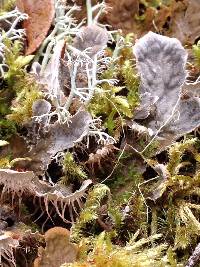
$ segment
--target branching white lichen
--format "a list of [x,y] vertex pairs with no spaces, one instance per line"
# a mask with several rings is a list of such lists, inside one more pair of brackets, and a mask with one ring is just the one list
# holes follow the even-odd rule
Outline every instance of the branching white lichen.
[[[92,6],[91,0],[86,0],[87,16],[87,22],[88,26],[92,25],[93,24],[98,24],[98,20],[102,13],[106,13],[106,11],[108,7],[105,2],[104,0],[100,3],[95,4],[97,5]],[[94,15],[95,13],[95,17]]]
[[[87,1],[88,26],[82,28],[83,21],[77,24],[73,17],[73,12],[80,9],[75,5],[72,7],[66,7],[61,0],[55,0],[55,18],[53,24],[53,30],[47,37],[42,44],[34,60],[35,61],[32,67],[33,73],[37,75],[38,82],[47,85],[47,90],[44,90],[44,94],[51,104],[52,109],[42,114],[37,114],[33,112],[33,121],[41,125],[47,132],[49,143],[45,149],[40,149],[43,145],[38,143],[35,150],[44,151],[41,155],[42,168],[47,166],[45,158],[47,154],[52,158],[57,152],[61,151],[61,146],[66,148],[66,145],[56,142],[52,148],[52,141],[58,137],[55,131],[52,134],[52,129],[57,127],[57,131],[64,127],[70,128],[72,125],[73,117],[70,112],[71,105],[77,100],[81,104],[81,109],[86,108],[102,83],[115,84],[116,79],[99,79],[101,72],[109,66],[112,59],[105,54],[105,50],[108,40],[108,32],[103,28],[97,26],[99,16],[106,10],[105,0],[92,7],[90,1]],[[97,137],[98,142],[106,144],[113,143],[115,140],[96,126],[96,121],[91,119],[88,136],[92,135]],[[64,95],[64,85],[66,81],[69,85],[69,95]],[[66,37],[75,36],[72,44],[68,43],[65,48],[66,41]],[[85,134],[80,135],[76,142],[80,141]],[[56,123],[52,123],[52,117],[57,118]],[[65,133],[61,131],[63,133],[61,138],[66,140]],[[38,106],[38,102],[33,105],[33,110]],[[51,106],[43,101],[42,105]],[[77,112],[80,110],[80,104],[78,105]],[[38,63],[42,58],[41,65]]]
[[[35,120],[40,121],[46,116],[46,123],[50,123],[50,119],[53,115],[57,115],[58,119],[58,123],[63,124],[67,122],[70,126],[71,115],[70,112],[70,108],[74,100],[77,99],[86,107],[90,102],[95,92],[98,92],[100,84],[104,83],[115,84],[116,80],[114,79],[99,79],[100,74],[110,63],[112,59],[106,56],[104,49],[107,43],[108,37],[106,31],[94,25],[90,26],[84,27],[77,35],[74,41],[74,46],[68,45],[66,50],[64,60],[61,59],[61,54],[64,44],[64,40],[59,41],[54,48],[54,53],[46,68],[42,81],[48,85],[48,91],[44,94],[51,100],[52,104],[56,107],[55,111],[46,114],[42,114],[38,116],[34,116]],[[108,134],[102,132],[96,127],[92,129],[91,134],[99,136],[98,139],[102,142],[107,143],[114,142],[113,138],[109,137]],[[62,81],[63,77],[68,81],[70,93],[67,98],[64,95]],[[62,60],[64,65],[64,70],[62,70],[60,66]],[[66,99],[64,105],[63,103],[62,98]]]
[[[51,34],[46,38],[35,59],[35,60],[42,55],[43,59],[41,67],[37,61],[33,65],[33,71],[37,75],[39,82],[47,85],[47,89],[43,92],[51,103],[53,111],[49,109],[42,114],[33,114],[33,120],[39,123],[42,123],[44,128],[49,130],[46,141],[46,148],[43,147],[43,141],[38,143],[31,153],[37,151],[42,164],[38,169],[44,169],[48,166],[47,159],[48,157],[52,158],[56,153],[68,148],[68,139],[71,140],[71,136],[64,136],[67,134],[71,135],[71,128],[76,115],[72,116],[70,109],[74,102],[78,100],[77,114],[86,108],[102,83],[115,84],[116,79],[100,79],[100,73],[109,66],[112,59],[105,54],[105,50],[108,40],[108,34],[106,30],[94,24],[80,28],[81,23],[77,26],[73,19],[71,18],[72,10],[66,12],[60,1],[56,1],[56,15],[54,28]],[[71,148],[74,142],[79,142],[86,135],[95,135],[99,142],[106,144],[113,143],[115,140],[107,134],[102,131],[96,126],[95,122],[87,116],[86,125],[77,125],[82,129],[87,129],[69,143]],[[63,39],[70,34],[76,34],[72,44],[67,44],[65,47],[66,41]],[[65,84],[68,84],[69,95],[65,96]],[[57,118],[56,122],[51,120],[52,116]],[[101,7],[103,5],[98,5],[95,8]]]
[[[71,104],[74,97],[79,97],[80,100],[87,106],[91,100],[93,96],[96,91],[98,92],[98,86],[103,83],[107,83],[113,85],[117,81],[114,79],[98,79],[98,74],[100,74],[103,68],[108,65],[110,61],[110,57],[104,57],[104,51],[100,50],[98,53],[94,54],[93,58],[89,57],[86,50],[90,51],[90,47],[84,51],[76,50],[73,47],[69,46],[69,48],[72,52],[76,52],[75,57],[69,53],[67,53],[68,62],[70,75],[71,85],[71,89],[70,94],[66,103],[64,107],[68,110]],[[81,69],[86,81],[85,86],[79,87],[77,83],[77,75],[80,71]]]
[[[100,130],[101,123],[101,119],[99,118],[92,120],[89,126],[90,128],[88,134],[88,138],[89,136],[93,136],[97,139],[97,143],[105,145],[107,145],[115,143],[115,139],[106,133],[102,130]],[[89,138],[88,141],[89,143]]]

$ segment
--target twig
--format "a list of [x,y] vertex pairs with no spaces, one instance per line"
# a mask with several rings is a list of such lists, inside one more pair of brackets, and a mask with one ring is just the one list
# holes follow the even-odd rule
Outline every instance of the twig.
[[199,242],[195,249],[193,253],[190,257],[185,267],[192,267],[197,266],[198,263],[200,263],[200,244]]

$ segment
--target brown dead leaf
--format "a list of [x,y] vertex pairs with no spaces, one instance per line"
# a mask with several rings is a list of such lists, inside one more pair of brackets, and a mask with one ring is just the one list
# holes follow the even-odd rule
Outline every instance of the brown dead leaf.
[[54,5],[54,1],[52,0],[17,0],[16,4],[19,10],[29,15],[29,19],[23,22],[23,26],[26,31],[27,41],[27,46],[25,52],[26,55],[29,55],[36,51],[41,44],[45,38],[50,28],[55,12]]
[[195,0],[185,0],[182,2],[178,2],[174,5],[176,5],[174,12],[174,16],[173,14],[170,30],[171,28],[171,36],[176,38],[180,40],[183,44],[192,44],[194,43],[196,39],[200,37],[200,16],[199,18],[200,10],[200,2]]
[[104,14],[100,20],[104,23],[107,23],[117,30],[122,29],[124,33],[132,32],[134,27],[134,16],[138,13],[139,9],[139,1],[137,0],[107,0],[105,1],[110,8],[105,15]]
[[55,227],[48,230],[45,234],[46,247],[45,249],[41,247],[39,249],[39,253],[38,251],[39,257],[35,260],[34,265],[34,267],[57,267],[64,263],[70,263],[75,261],[78,253],[77,245],[70,243],[69,238],[70,240],[70,233],[67,229],[60,227]]

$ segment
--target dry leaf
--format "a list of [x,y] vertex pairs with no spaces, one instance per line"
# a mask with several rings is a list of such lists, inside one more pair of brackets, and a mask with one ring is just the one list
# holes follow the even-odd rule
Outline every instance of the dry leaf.
[[105,15],[103,15],[101,21],[105,23],[109,23],[107,24],[112,26],[115,30],[122,29],[124,33],[132,32],[134,27],[134,17],[137,13],[138,15],[139,7],[139,1],[137,0],[117,0],[119,1],[113,0],[108,0],[104,1],[108,4],[108,7],[110,7]]
[[17,6],[20,11],[25,13],[28,14],[29,18],[25,21],[23,22],[23,26],[26,31],[27,41],[27,45],[25,53],[27,55],[29,55],[36,51],[41,44],[45,38],[49,30],[54,17],[55,10],[54,7],[54,1],[52,0],[17,0]]
[[67,229],[60,227],[55,227],[48,230],[45,234],[46,247],[45,249],[41,247],[39,249],[39,253],[38,251],[39,257],[35,260],[34,265],[34,267],[58,267],[62,265],[64,263],[70,263],[75,261],[78,253],[77,245],[70,243],[70,233]]
[[200,19],[199,15],[200,11],[200,2],[195,0],[184,0],[186,1],[176,3],[176,7],[172,18],[171,27],[171,32],[170,36],[178,38],[183,44],[190,43],[188,44],[193,44],[198,37],[200,37]]

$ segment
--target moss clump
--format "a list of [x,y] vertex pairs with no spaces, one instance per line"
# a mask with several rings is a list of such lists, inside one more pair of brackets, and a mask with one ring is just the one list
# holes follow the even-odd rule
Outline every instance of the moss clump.
[[[148,243],[152,242],[160,238],[160,235],[156,235],[145,239],[136,240],[138,233],[130,239],[129,243],[124,247],[117,246],[112,244],[111,240],[112,234],[103,232],[95,238],[88,240],[82,240],[79,245],[80,251],[79,261],[69,264],[63,264],[62,267],[78,267],[82,266],[89,267],[126,267],[128,266],[133,267],[138,267],[167,266],[169,265],[164,265],[164,261],[162,259],[163,252],[166,248],[166,245],[162,245],[158,246],[148,247]],[[88,253],[81,253],[82,249],[86,250],[88,247]]]
[[0,5],[0,15],[6,12],[8,12],[12,10],[13,9],[14,9],[16,1],[17,0],[3,0],[3,1],[1,0]]
[[0,139],[2,139],[6,140],[10,139],[11,136],[15,134],[17,130],[16,125],[15,123],[9,120],[4,119],[0,119]]
[[7,115],[7,119],[8,118],[18,124],[22,125],[27,122],[31,120],[32,114],[32,107],[34,102],[39,99],[43,98],[43,94],[39,89],[39,87],[35,82],[32,77],[27,74],[25,74],[25,75],[15,82],[14,89],[16,92],[16,97],[11,107],[11,114]]
[[72,226],[72,239],[78,241],[76,240],[80,240],[80,238],[82,235],[82,231],[88,222],[94,221],[94,220],[98,218],[98,208],[99,210],[101,204],[101,200],[107,195],[111,192],[110,191],[108,187],[106,185],[102,184],[96,184],[93,189],[89,192],[84,208],[80,214],[78,220],[75,225]]
[[23,80],[24,73],[26,73],[24,69],[25,66],[30,63],[34,56],[30,55],[31,56],[22,56],[21,54],[23,50],[23,46],[21,42],[17,40],[17,41],[12,42],[9,38],[4,38],[3,42],[5,46],[4,50],[5,64],[7,65],[8,69],[5,73],[3,79],[4,77],[4,79],[8,85],[8,87],[12,87],[15,86],[15,82],[21,79],[22,78]]
[[[32,60],[33,56],[22,56],[21,53],[22,49],[22,45],[20,41],[15,41],[13,42],[9,39],[5,37],[4,42],[5,47],[4,49],[5,65],[7,65],[7,71],[5,71],[3,78],[4,78],[5,88],[2,89],[1,96],[0,109],[4,119],[5,119],[7,114],[7,118],[11,121],[8,121],[9,126],[11,126],[15,123],[20,124],[26,123],[31,118],[32,114],[32,105],[35,101],[43,96],[32,76],[26,73],[25,66]],[[14,133],[13,132],[13,127],[11,127],[10,132]],[[2,124],[6,124],[3,119]]]
[[180,168],[180,165],[184,152],[188,150],[194,150],[194,146],[196,145],[197,141],[196,137],[191,139],[185,140],[185,141],[173,144],[169,149],[169,162],[167,165],[167,169],[171,175],[177,175]]
[[[125,162],[125,160],[121,162],[115,172],[114,172],[112,180],[108,182],[114,199],[118,201],[118,203],[126,203],[131,196],[133,192],[137,187],[137,186],[142,180],[142,176],[137,170],[137,168],[132,161],[127,158]],[[127,162],[131,163],[130,164],[128,167],[127,167]]]
[[135,107],[137,107],[139,104],[139,95],[138,90],[140,81],[136,71],[135,70],[133,66],[133,62],[130,60],[125,60],[123,65],[122,66],[121,72],[123,76],[125,85],[127,90],[128,90],[127,99],[129,104],[132,111],[134,111]]
[[131,46],[132,44],[132,35],[128,35],[124,38],[117,36],[117,39],[123,38],[123,43],[119,50],[117,46],[114,51],[110,51],[112,59],[109,65],[105,71],[101,75],[101,79],[117,79],[118,81],[116,85],[105,83],[101,84],[97,89],[95,95],[91,101],[88,107],[89,112],[95,117],[102,116],[105,128],[107,128],[110,135],[114,136],[118,135],[119,129],[119,123],[120,125],[120,130],[123,126],[124,118],[133,118],[134,109],[138,106],[139,102],[139,96],[138,92],[139,84],[139,77],[136,70],[134,66],[133,54]]
[[200,221],[199,223],[200,215],[200,206],[196,199],[199,195],[200,189],[200,176],[199,169],[192,164],[193,167],[192,172],[188,172],[186,166],[191,163],[185,160],[185,153],[191,153],[191,158],[195,158],[195,155],[198,155],[198,151],[196,145],[198,139],[192,138],[194,139],[187,139],[181,142],[173,144],[169,149],[169,161],[166,165],[161,165],[160,171],[158,171],[159,175],[152,181],[145,183],[145,188],[141,186],[142,191],[150,206],[154,211],[152,214],[152,228],[155,232],[166,233],[166,240],[175,247],[173,249],[180,249],[184,250],[196,242],[199,237]]
[[72,153],[68,152],[66,154],[65,152],[64,158],[62,162],[62,164],[64,175],[61,179],[61,181],[60,181],[62,184],[69,185],[70,182],[72,182],[77,179],[81,181],[87,178],[87,174],[84,171],[82,167],[83,166],[78,165],[75,161]]
[[0,158],[0,168],[9,168],[10,166],[10,157],[6,156],[8,157]]
[[193,45],[192,50],[194,57],[194,62],[197,67],[200,68],[200,42],[198,41],[196,45]]

